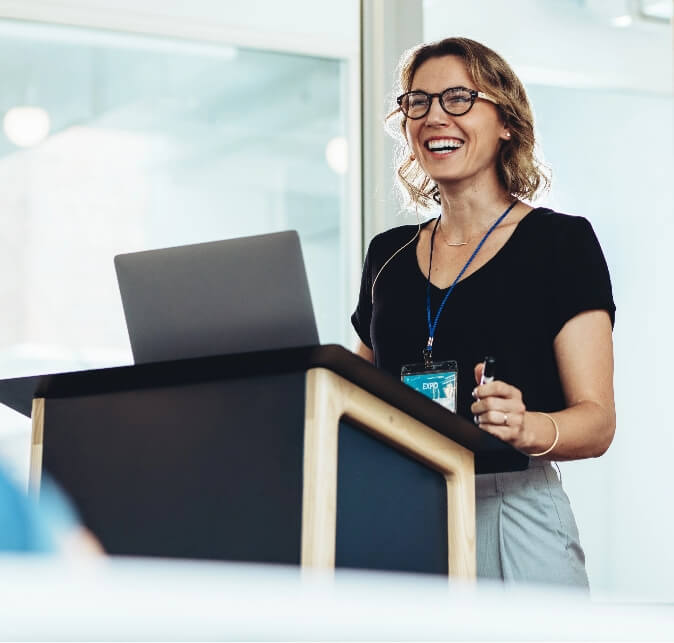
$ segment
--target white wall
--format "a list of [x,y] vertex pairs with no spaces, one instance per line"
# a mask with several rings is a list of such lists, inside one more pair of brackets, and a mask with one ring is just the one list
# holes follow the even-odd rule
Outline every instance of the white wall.
[[540,82],[559,86],[640,89],[672,94],[671,27],[636,21],[628,28],[612,27],[611,18],[627,14],[634,3],[629,0],[508,0],[474,0],[468,3],[455,0],[424,0],[424,39],[434,40],[453,35],[462,35],[483,42],[504,56],[525,82]]

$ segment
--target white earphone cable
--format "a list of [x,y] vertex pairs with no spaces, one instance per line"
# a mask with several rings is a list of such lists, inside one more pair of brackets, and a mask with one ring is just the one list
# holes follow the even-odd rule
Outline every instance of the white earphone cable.
[[374,288],[379,277],[381,273],[394,257],[416,240],[420,233],[421,224],[418,209],[418,204],[419,203],[415,202],[415,210],[418,226],[417,230],[413,237],[407,242],[402,246],[396,250],[382,266],[377,273],[374,279],[371,290],[371,303],[375,302],[374,301]]

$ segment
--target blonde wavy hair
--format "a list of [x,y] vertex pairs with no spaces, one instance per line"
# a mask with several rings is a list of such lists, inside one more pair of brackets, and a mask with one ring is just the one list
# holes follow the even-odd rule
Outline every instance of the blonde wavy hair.
[[[414,76],[419,67],[429,59],[451,55],[457,56],[463,59],[468,72],[478,89],[488,94],[497,101],[497,108],[511,135],[509,141],[502,144],[499,150],[497,161],[497,171],[500,182],[512,197],[530,199],[550,185],[549,170],[536,156],[533,114],[523,85],[506,61],[495,52],[482,44],[467,38],[456,37],[418,46],[406,52],[401,58],[398,68],[398,84],[394,95],[401,94],[411,90]],[[398,183],[407,205],[427,208],[440,201],[439,188],[415,160],[410,159],[406,134],[406,119],[397,105],[386,117],[387,130],[397,142],[395,161]],[[399,120],[399,127],[394,126]]]

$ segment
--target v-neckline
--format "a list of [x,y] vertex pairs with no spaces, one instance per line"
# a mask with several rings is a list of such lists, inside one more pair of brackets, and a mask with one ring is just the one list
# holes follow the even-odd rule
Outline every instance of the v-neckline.
[[[459,280],[455,287],[458,287],[465,282],[489,267],[507,248],[518,234],[519,229],[523,222],[541,208],[535,207],[522,217],[509,237],[491,258],[476,270]],[[417,269],[418,274],[422,277],[425,283],[428,282],[428,275],[422,268],[419,262],[417,251],[419,241],[414,246],[414,259]],[[445,292],[451,285],[441,288],[437,286],[430,280],[431,289],[440,292]],[[437,219],[431,219],[425,225],[433,224],[431,223]]]

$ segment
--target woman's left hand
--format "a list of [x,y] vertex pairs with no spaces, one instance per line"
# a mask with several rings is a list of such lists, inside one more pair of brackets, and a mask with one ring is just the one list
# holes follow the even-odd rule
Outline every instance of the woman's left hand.
[[474,402],[471,407],[475,422],[479,427],[520,450],[527,450],[533,442],[533,437],[525,427],[525,420],[526,408],[523,402],[521,391],[517,388],[499,380],[479,385],[484,367],[484,363],[480,363],[475,366],[475,378],[478,385],[473,392]]

